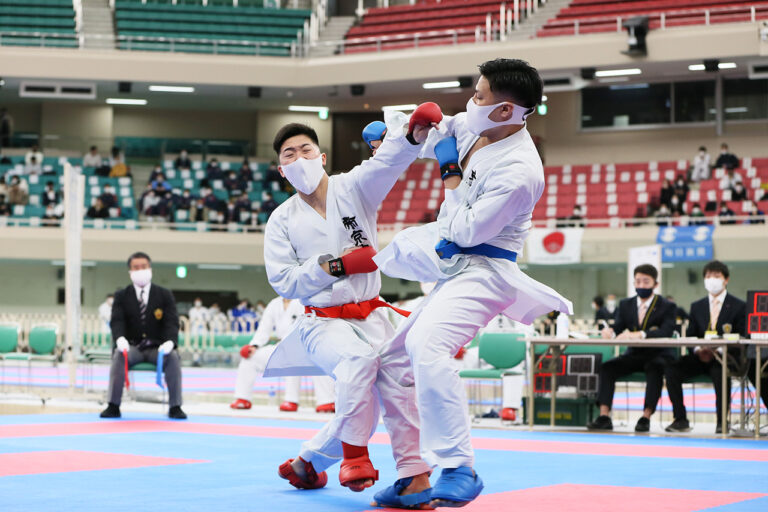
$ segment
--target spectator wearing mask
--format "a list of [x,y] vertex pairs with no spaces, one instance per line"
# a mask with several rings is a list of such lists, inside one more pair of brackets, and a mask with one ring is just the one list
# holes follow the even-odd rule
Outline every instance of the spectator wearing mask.
[[225,223],[239,223],[240,218],[239,211],[236,207],[236,201],[235,197],[230,197],[227,203],[226,208],[225,216],[226,218]]
[[606,296],[605,304],[605,308],[611,316],[611,320],[609,323],[613,323],[612,321],[615,316],[616,309],[618,304],[617,298],[615,294],[610,294]]
[[750,205],[749,218],[745,223],[750,224],[765,224],[765,212],[761,211],[758,206],[754,201],[750,201]]
[[31,148],[25,155],[25,165],[28,166],[33,163],[40,165],[42,165],[44,157],[43,153],[35,143]]
[[179,155],[174,162],[174,168],[181,170],[187,170],[191,169],[192,164],[185,149],[182,149]]
[[53,182],[47,181],[45,190],[41,193],[41,203],[45,208],[49,205],[55,206],[60,203],[60,198],[59,193],[55,191]]
[[576,205],[573,210],[573,212],[569,219],[572,222],[568,223],[568,227],[583,227],[584,225],[583,218],[583,214],[580,206]]
[[743,201],[747,199],[747,191],[742,182],[737,182],[730,191],[732,191],[731,200],[734,201]]
[[163,175],[163,179],[165,177],[163,169],[161,165],[157,164],[158,165],[155,165],[150,175],[149,182],[150,184],[155,181],[156,181],[159,175]]
[[729,146],[724,142],[721,146],[721,151],[714,165],[715,168],[735,169],[739,167],[739,160],[737,156],[729,152]]
[[118,206],[118,199],[115,193],[114,188],[110,185],[106,185],[103,190],[103,193],[99,196],[105,208],[114,208]]
[[261,204],[260,212],[265,214],[269,218],[274,210],[280,205],[275,201],[271,192],[265,192],[264,199]]
[[122,154],[117,146],[112,148],[108,164],[110,168],[109,177],[124,177],[129,175],[129,169]]
[[720,225],[726,225],[735,224],[737,221],[728,219],[735,216],[735,212],[729,208],[726,202],[720,202],[720,208],[718,216],[720,220]]
[[238,173],[238,178],[243,182],[247,184],[253,180],[253,172],[249,164],[246,160],[241,166]]
[[711,157],[707,152],[706,147],[701,146],[698,152],[694,157],[692,163],[690,176],[691,182],[699,182],[703,180],[709,179],[711,168]]
[[222,180],[226,177],[217,159],[213,157],[207,165],[206,174],[207,180],[210,182],[216,180]]
[[677,195],[673,195],[670,202],[669,208],[672,215],[684,215],[683,204]]
[[29,161],[25,165],[25,174],[30,175],[42,174],[41,160],[37,160],[36,156],[32,156]]
[[192,203],[189,217],[191,222],[207,222],[208,218],[208,211],[204,203],[203,199],[199,198]]
[[[720,261],[714,260],[704,266],[702,273],[707,296],[691,304],[690,313],[690,320],[686,333],[688,337],[704,338],[708,336],[720,337],[725,333],[734,333],[743,338],[746,334],[746,306],[745,302],[727,292],[726,286],[729,280],[729,268]],[[709,375],[715,389],[717,418],[716,433],[722,433],[721,412],[723,391],[722,386],[722,366],[715,357],[712,348],[696,347],[690,352],[666,367],[665,372],[668,394],[673,406],[674,422],[664,429],[669,432],[686,432],[690,430],[683,398],[682,384],[688,379],[702,375]],[[726,396],[730,397],[730,379],[727,379]]]
[[13,119],[5,107],[0,110],[0,148],[5,147],[9,147],[11,139],[13,135],[14,129],[14,124]]
[[268,185],[274,182],[280,184],[282,183],[282,178],[279,172],[277,162],[271,161],[266,172],[265,181]]
[[156,191],[159,195],[159,199],[153,210],[153,216],[158,217],[164,220],[172,221],[173,203],[173,195],[171,191]]
[[83,156],[83,161],[82,163],[83,167],[97,168],[101,167],[102,163],[102,159],[98,151],[98,149],[95,145],[90,147],[89,151]]
[[238,219],[241,220],[243,219],[243,213],[251,213],[252,209],[251,207],[251,203],[247,195],[248,194],[243,194],[236,198],[235,207],[239,214]]
[[704,213],[703,212],[698,204],[693,204],[691,210],[690,215],[691,219],[690,221],[690,225],[703,225],[707,224]]
[[689,191],[689,188],[683,176],[678,176],[675,182],[674,187],[674,197],[678,197],[678,204],[682,205],[687,199]]
[[209,319],[209,310],[203,306],[202,299],[198,297],[194,299],[193,307],[188,310],[188,317],[190,324],[191,331],[194,333],[202,333],[207,332],[207,326]]
[[733,169],[730,168],[726,170],[726,175],[720,180],[719,185],[720,190],[733,190],[736,184],[742,184],[743,181],[742,176]]
[[187,210],[191,210],[193,203],[196,199],[191,193],[190,189],[185,189],[180,196],[175,196],[175,201],[176,209]]
[[27,182],[20,179],[19,176],[13,176],[8,187],[8,195],[7,197],[9,205],[13,206],[18,205],[28,205],[29,195]]
[[88,210],[85,216],[90,219],[105,219],[110,217],[109,210],[104,205],[101,199],[97,198],[95,202]]
[[222,312],[218,304],[219,303],[213,303],[209,310],[209,328],[213,334],[220,334],[226,331],[228,322],[226,314]]
[[239,195],[247,190],[245,184],[238,176],[234,171],[230,171],[227,177],[224,181],[224,187],[229,191],[230,195]]
[[151,182],[152,189],[161,194],[167,191],[171,191],[172,189],[171,185],[165,180],[165,176],[161,173],[156,176],[155,180]]
[[58,212],[55,204],[50,204],[45,207],[44,213],[42,217],[42,224],[47,227],[58,227],[63,216]]
[[601,329],[610,326],[613,315],[606,309],[603,297],[599,296],[594,296],[591,306],[593,311],[595,311],[595,316],[594,321],[596,326]]
[[[613,430],[611,412],[616,380],[621,377],[639,371],[645,372],[646,380],[646,387],[643,414],[635,426],[635,432],[648,432],[650,428],[650,417],[654,413],[662,392],[664,372],[664,366],[675,359],[675,351],[670,347],[659,346],[655,347],[630,347],[619,357],[603,362],[600,369],[598,383],[598,404],[600,408],[600,416],[586,427],[590,430]],[[675,323],[675,305],[653,292],[658,286],[658,271],[653,265],[643,264],[633,269],[634,285],[638,295],[622,300],[618,307],[613,328],[602,329],[602,336],[606,339],[627,340],[653,338],[667,338],[673,335]]]
[[674,195],[675,190],[671,180],[665,179],[662,187],[660,193],[660,205],[666,205],[671,208],[671,200]]
[[656,223],[657,226],[669,226],[671,222],[671,212],[668,206],[664,204],[662,204],[656,214],[655,213]]

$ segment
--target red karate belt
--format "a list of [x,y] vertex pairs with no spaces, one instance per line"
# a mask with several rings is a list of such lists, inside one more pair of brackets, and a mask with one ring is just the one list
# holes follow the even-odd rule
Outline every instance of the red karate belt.
[[319,317],[365,320],[373,310],[382,307],[388,307],[403,316],[408,317],[410,312],[393,306],[382,300],[378,299],[373,299],[357,303],[351,303],[335,306],[322,308],[309,306],[305,306],[305,313],[314,313]]
[[123,350],[124,361],[125,377],[125,388],[130,388],[129,373],[128,350]]

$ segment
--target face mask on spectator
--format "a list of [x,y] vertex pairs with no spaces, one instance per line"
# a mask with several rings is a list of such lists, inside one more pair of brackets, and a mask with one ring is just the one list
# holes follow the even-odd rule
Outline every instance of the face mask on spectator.
[[679,200],[677,196],[673,196],[671,199],[671,204],[673,205],[677,205],[679,204]]
[[202,302],[200,301],[195,301],[194,306],[196,307],[200,307],[202,306]]
[[701,212],[700,208],[699,207],[695,207],[692,209],[692,213],[695,214],[700,214]]
[[704,284],[705,288],[710,294],[715,295],[719,294],[725,288],[724,279],[717,277],[713,277],[709,278],[704,278]]
[[606,301],[606,305],[607,309],[611,310],[615,310],[616,306],[616,301],[613,299],[609,299]]
[[132,281],[135,285],[140,287],[144,287],[151,282],[152,278],[152,269],[150,268],[148,269],[136,270],[130,272],[130,277]]
[[649,297],[653,294],[653,288],[636,288],[636,292],[637,294],[641,299],[645,299]]
[[106,304],[111,307],[113,303],[113,298],[107,298],[106,300]]

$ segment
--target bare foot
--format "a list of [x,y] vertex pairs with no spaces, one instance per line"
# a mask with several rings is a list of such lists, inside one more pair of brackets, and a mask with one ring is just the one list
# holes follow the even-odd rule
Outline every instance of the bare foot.
[[305,461],[299,457],[295,457],[291,462],[291,466],[295,474],[302,480],[306,483],[309,483],[307,479],[307,474],[305,470]]
[[[419,493],[430,488],[429,473],[425,473],[414,476],[412,482],[399,494],[402,496]],[[428,503],[422,503],[417,508],[421,510],[433,510],[434,508]],[[381,505],[374,501],[371,502],[371,506],[378,507],[383,507],[386,505]]]
[[372,487],[375,482],[373,479],[363,479],[357,480],[347,482],[346,487],[355,492],[361,492],[367,488]]

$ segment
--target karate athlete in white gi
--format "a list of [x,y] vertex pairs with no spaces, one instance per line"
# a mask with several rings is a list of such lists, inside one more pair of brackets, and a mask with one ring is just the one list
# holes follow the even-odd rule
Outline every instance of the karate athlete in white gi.
[[[278,297],[269,302],[262,315],[257,329],[250,343],[242,347],[240,353],[242,357],[238,367],[235,400],[229,407],[236,409],[250,409],[253,385],[257,377],[262,374],[276,346],[268,344],[273,335],[280,340],[289,332],[298,318],[304,314],[304,307],[299,301]],[[317,412],[333,412],[334,406],[333,380],[326,376],[315,376],[313,380]],[[294,411],[298,408],[301,380],[299,376],[285,377],[285,401],[279,408],[285,411]]]
[[[442,117],[438,106],[433,103],[420,106],[411,116],[407,132],[394,115],[388,114],[388,133],[375,156],[346,173],[329,177],[324,170],[326,155],[321,153],[315,131],[305,125],[291,124],[280,129],[273,146],[279,158],[279,170],[299,192],[278,207],[270,217],[265,230],[265,264],[269,282],[280,296],[298,298],[307,308],[294,330],[278,345],[269,363],[265,376],[324,373],[335,378],[336,410],[334,418],[312,439],[304,443],[298,457],[290,459],[279,468],[279,474],[297,488],[321,488],[327,481],[325,469],[343,457],[339,474],[340,484],[358,492],[373,485],[378,476],[368,456],[367,443],[379,420],[379,402],[383,408],[385,426],[390,434],[399,480],[375,497],[379,505],[410,507],[429,501],[429,468],[419,457],[419,433],[411,367],[404,349],[380,356],[379,347],[395,333],[379,298],[380,274],[371,260],[377,246],[377,209],[400,175],[417,156],[429,131]],[[379,365],[386,357],[390,373],[379,373]]]
[[520,60],[498,59],[482,64],[475,94],[468,102],[466,112],[444,120],[425,146],[425,155],[432,146],[440,165],[446,195],[436,222],[402,231],[374,259],[384,274],[424,282],[439,280],[435,288],[401,325],[385,350],[395,350],[404,344],[413,364],[421,429],[421,456],[431,466],[441,466],[442,472],[432,490],[431,506],[464,506],[479,495],[484,485],[475,472],[467,399],[452,356],[499,312],[529,325],[537,316],[553,310],[571,313],[573,305],[552,289],[533,280],[520,271],[515,262],[530,228],[532,212],[545,186],[542,164],[524,121],[542,99],[542,82],[536,70]]

